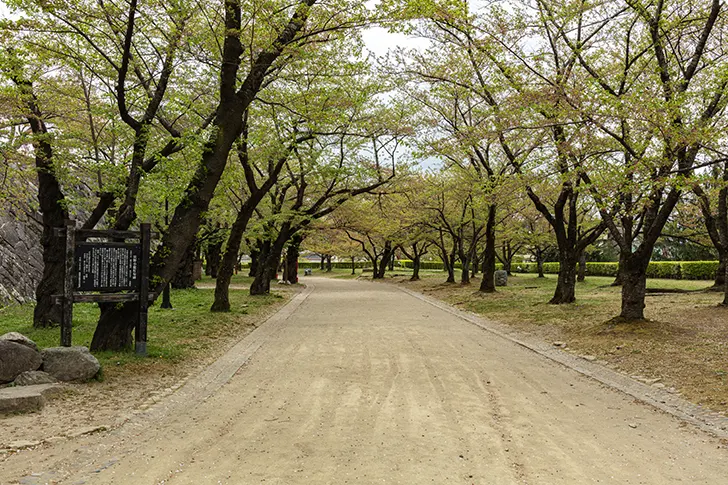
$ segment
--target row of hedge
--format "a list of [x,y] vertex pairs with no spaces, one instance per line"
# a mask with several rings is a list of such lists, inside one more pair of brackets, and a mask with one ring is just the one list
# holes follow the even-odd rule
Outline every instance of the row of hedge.
[[[650,263],[647,270],[647,278],[660,278],[694,280],[710,280],[714,279],[719,263],[718,261],[663,261]],[[586,274],[593,276],[608,276],[613,277],[617,275],[618,263],[614,262],[586,262]],[[537,273],[537,263],[513,263],[512,271],[520,273]],[[561,265],[557,262],[547,262],[542,265],[545,274],[557,274]],[[421,262],[421,269],[435,269],[444,270],[443,262]],[[400,265],[412,269],[412,260],[399,260]],[[496,269],[502,269],[502,264],[498,263]]]
[[[652,278],[682,279],[689,280],[710,280],[714,279],[719,263],[718,261],[667,261],[665,262],[650,262],[647,271],[647,277]],[[586,274],[592,276],[608,276],[613,277],[617,275],[618,262],[586,262]],[[512,272],[523,273],[537,273],[537,263],[513,263]],[[439,261],[422,261],[419,269],[426,270],[444,270],[444,264]],[[542,265],[545,274],[558,274],[560,264],[557,262],[547,262]],[[299,269],[320,269],[320,262],[304,261],[299,261]],[[333,269],[351,269],[352,265],[351,261],[339,261],[330,263]],[[399,267],[412,268],[414,263],[410,260],[398,260],[395,264]],[[367,261],[356,261],[356,269],[371,268],[371,263]],[[503,269],[503,265],[497,262],[496,269]],[[461,263],[456,263],[456,268],[461,270]],[[248,267],[247,263],[242,267]]]

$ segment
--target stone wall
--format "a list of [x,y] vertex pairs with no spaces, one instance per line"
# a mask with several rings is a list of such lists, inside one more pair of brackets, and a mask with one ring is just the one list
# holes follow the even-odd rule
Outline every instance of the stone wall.
[[13,303],[22,303],[33,300],[36,286],[41,277],[43,268],[42,253],[40,241],[43,228],[39,222],[39,216],[30,216],[20,210],[3,208],[0,211],[0,307]]

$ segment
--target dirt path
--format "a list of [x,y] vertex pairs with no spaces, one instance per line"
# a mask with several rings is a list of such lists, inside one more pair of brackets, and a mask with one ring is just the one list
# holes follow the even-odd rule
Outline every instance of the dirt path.
[[[21,483],[158,484],[425,484],[673,484],[728,484],[728,451],[725,444],[667,415],[466,322],[453,315],[388,286],[355,281],[308,278],[317,287],[286,320],[267,323],[252,334],[246,352],[252,356],[228,383],[197,405],[180,390],[177,399],[149,415],[142,415],[119,430],[21,453],[0,464],[0,483]],[[233,355],[225,369],[237,368],[243,360]],[[224,371],[213,371],[214,379],[225,380]]]

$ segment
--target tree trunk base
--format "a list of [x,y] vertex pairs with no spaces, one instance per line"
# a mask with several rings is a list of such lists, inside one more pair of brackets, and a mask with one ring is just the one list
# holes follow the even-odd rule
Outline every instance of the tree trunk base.
[[222,302],[220,301],[215,301],[211,307],[210,310],[212,312],[230,312],[231,310],[229,301]]

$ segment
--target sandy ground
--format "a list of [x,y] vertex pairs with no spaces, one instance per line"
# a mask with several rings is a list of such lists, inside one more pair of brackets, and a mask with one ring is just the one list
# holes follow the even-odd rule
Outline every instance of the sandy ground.
[[156,420],[142,416],[114,433],[102,433],[18,453],[0,463],[0,483],[179,484],[447,484],[728,484],[728,451],[723,443],[673,418],[387,285],[355,281],[306,278],[316,289],[278,326],[250,336],[259,340],[249,361],[226,384],[201,403],[186,399],[172,412]]

